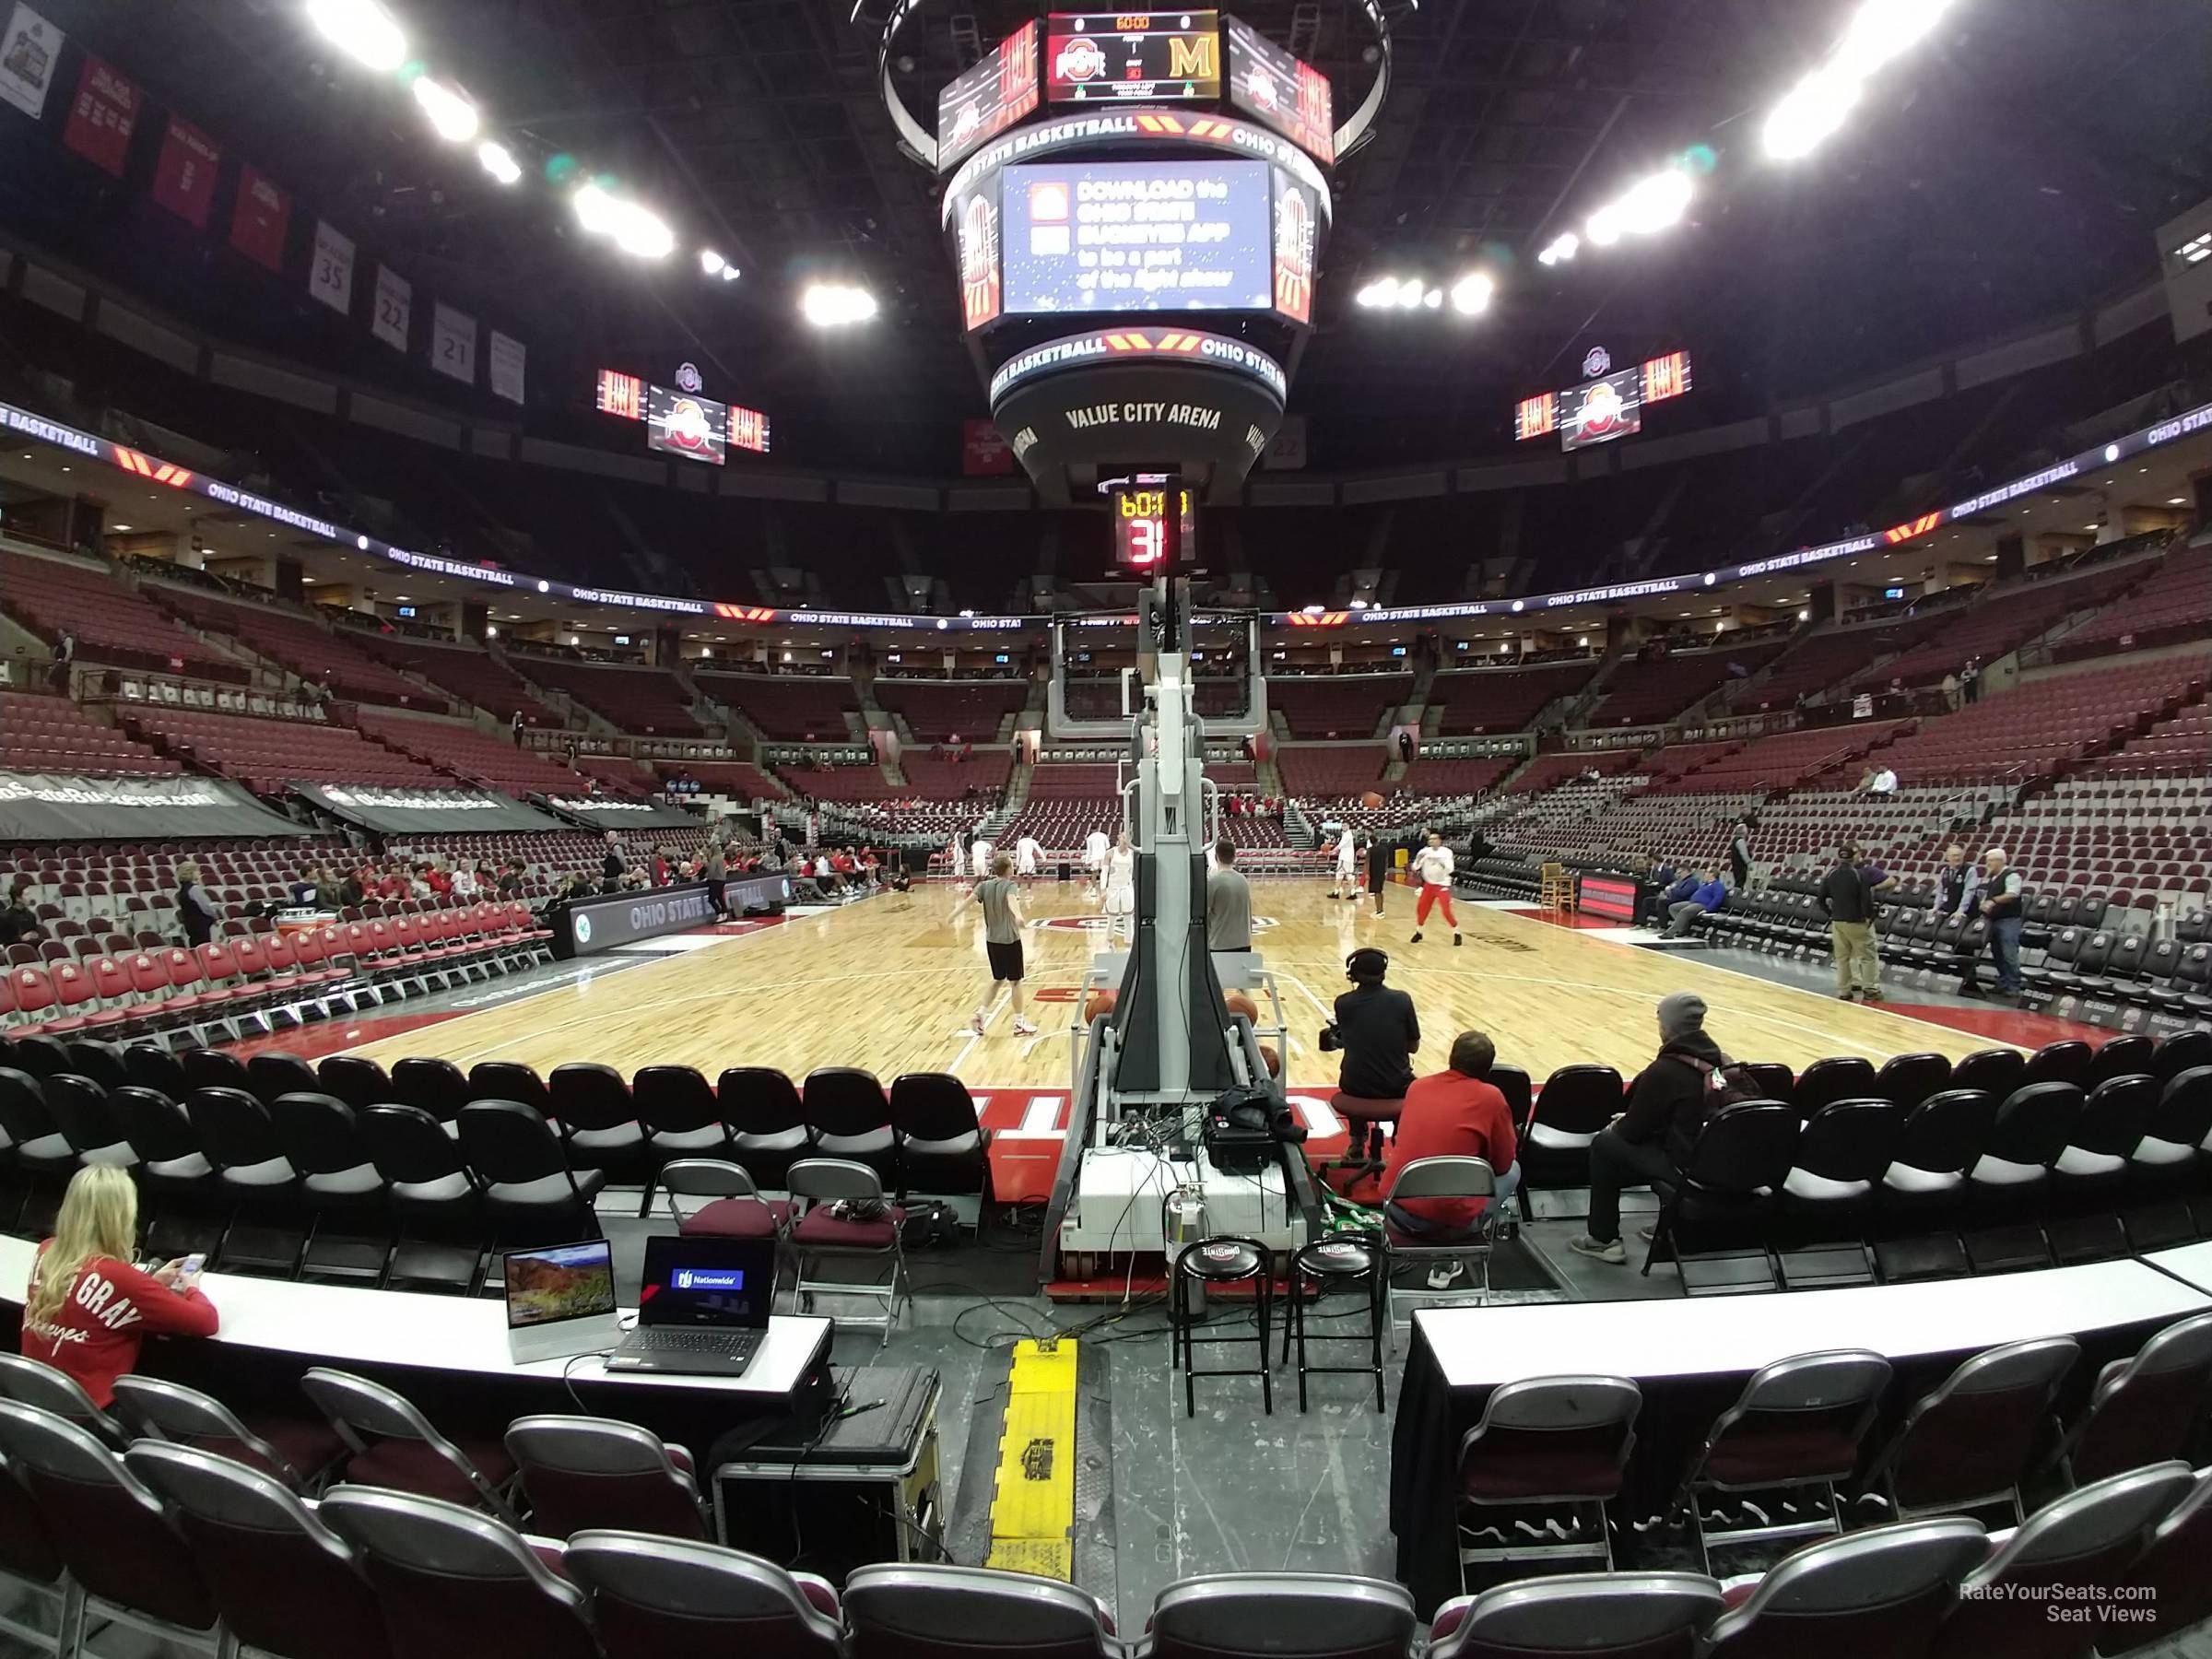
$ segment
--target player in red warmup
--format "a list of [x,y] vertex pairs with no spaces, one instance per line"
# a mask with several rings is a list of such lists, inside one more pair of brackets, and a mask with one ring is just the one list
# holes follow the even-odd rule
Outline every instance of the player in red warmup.
[[1431,909],[1440,903],[1445,922],[1453,928],[1453,943],[1456,947],[1463,943],[1452,902],[1452,884],[1455,862],[1452,851],[1444,845],[1441,833],[1430,831],[1427,845],[1415,853],[1411,864],[1421,883],[1417,905],[1416,930],[1410,937],[1418,944]]

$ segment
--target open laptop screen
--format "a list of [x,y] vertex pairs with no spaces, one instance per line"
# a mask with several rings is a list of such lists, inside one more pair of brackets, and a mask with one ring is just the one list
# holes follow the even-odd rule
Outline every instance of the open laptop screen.
[[700,1326],[747,1329],[764,1328],[768,1322],[774,1280],[774,1248],[771,1242],[752,1240],[663,1237],[647,1239],[640,1305],[640,1324],[650,1326]]
[[611,1315],[617,1307],[610,1243],[603,1240],[504,1253],[503,1271],[508,1324],[510,1330],[538,1326],[573,1319]]

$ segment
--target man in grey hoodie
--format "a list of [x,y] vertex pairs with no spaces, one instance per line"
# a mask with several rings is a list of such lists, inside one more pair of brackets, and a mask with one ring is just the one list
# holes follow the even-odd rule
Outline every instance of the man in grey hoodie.
[[1677,993],[1657,1005],[1661,1044],[1656,1057],[1630,1085],[1625,1110],[1591,1145],[1591,1200],[1588,1232],[1569,1241],[1574,1251],[1609,1264],[1626,1263],[1619,1233],[1619,1194],[1624,1188],[1674,1181],[1716,1100],[1714,1076],[1729,1060],[1702,1028],[1708,1006],[1695,993]]

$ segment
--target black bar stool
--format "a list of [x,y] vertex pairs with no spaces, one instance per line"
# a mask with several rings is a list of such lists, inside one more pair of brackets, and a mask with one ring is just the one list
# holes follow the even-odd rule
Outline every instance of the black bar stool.
[[[1185,1376],[1186,1415],[1195,1415],[1194,1382],[1197,1377],[1258,1376],[1262,1380],[1265,1409],[1272,1415],[1272,1394],[1269,1358],[1273,1289],[1268,1252],[1258,1241],[1234,1235],[1204,1238],[1182,1251],[1171,1273],[1171,1365],[1180,1364]],[[1256,1341],[1257,1369],[1197,1370],[1194,1365],[1195,1322],[1189,1301],[1189,1287],[1224,1286],[1247,1282],[1253,1283],[1257,1322],[1257,1337],[1217,1336],[1206,1339],[1214,1344]]]
[[[1371,1374],[1374,1377],[1376,1410],[1384,1410],[1383,1340],[1388,1323],[1385,1260],[1380,1234],[1369,1231],[1343,1233],[1301,1246],[1289,1262],[1283,1364],[1289,1365],[1295,1340],[1300,1411],[1307,1410],[1306,1377],[1310,1374]],[[1307,1362],[1306,1303],[1309,1290],[1316,1302],[1331,1289],[1357,1286],[1366,1292],[1368,1317],[1366,1330],[1323,1334],[1317,1339],[1326,1341],[1367,1339],[1371,1349],[1371,1360],[1365,1365],[1314,1365]]]

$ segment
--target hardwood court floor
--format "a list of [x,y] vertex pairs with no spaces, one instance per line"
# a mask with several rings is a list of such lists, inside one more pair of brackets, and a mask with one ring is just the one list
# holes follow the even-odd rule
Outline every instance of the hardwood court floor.
[[[1075,987],[1104,935],[1082,924],[1096,910],[1078,885],[1041,882],[1026,896],[1029,1011],[1042,1035],[1018,1037],[1003,995],[995,1000],[984,1038],[970,1035],[966,1022],[988,987],[980,912],[949,884],[884,896],[448,1019],[352,1050],[388,1064],[408,1054],[524,1062],[543,1071],[566,1061],[598,1061],[629,1072],[650,1064],[691,1065],[712,1077],[730,1065],[772,1065],[797,1077],[818,1065],[860,1065],[886,1078],[907,1070],[950,1070],[975,1086],[1067,1086]],[[1441,1068],[1453,1033],[1474,1026],[1492,1034],[1500,1057],[1541,1079],[1561,1065],[1598,1061],[1631,1075],[1653,1053],[1657,1001],[1675,990],[1697,991],[1709,1004],[1708,1030],[1732,1056],[1803,1065],[1822,1056],[1935,1051],[1955,1057],[1991,1045],[1991,1039],[1730,971],[1727,952],[1707,959],[1647,951],[1506,912],[1459,907],[1465,946],[1454,949],[1447,928],[1432,925],[1423,945],[1410,946],[1412,892],[1393,888],[1384,920],[1371,919],[1369,902],[1329,901],[1319,879],[1255,881],[1254,914],[1274,919],[1254,940],[1279,983],[1289,1031],[1288,1079],[1309,1087],[1335,1078],[1336,1056],[1320,1053],[1314,1038],[1344,981],[1343,957],[1360,945],[1380,945],[1391,953],[1390,981],[1413,994],[1425,1035],[1416,1071]]]

